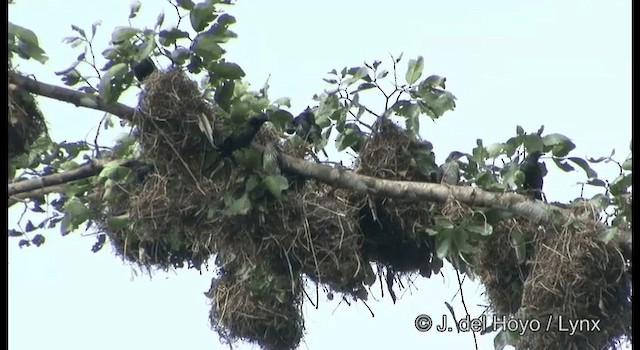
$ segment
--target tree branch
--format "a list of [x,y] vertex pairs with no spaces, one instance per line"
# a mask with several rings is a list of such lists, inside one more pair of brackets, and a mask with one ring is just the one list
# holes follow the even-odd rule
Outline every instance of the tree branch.
[[14,196],[28,192],[53,186],[67,183],[73,181],[90,177],[99,173],[103,168],[105,164],[110,162],[110,160],[95,160],[77,168],[63,172],[39,177],[8,184],[8,197]]
[[59,185],[55,185],[41,188],[25,192],[20,193],[9,197],[8,202],[8,208],[17,203],[25,200],[31,198],[42,196],[46,194],[53,193],[63,193],[65,185],[61,184]]
[[85,93],[62,87],[40,82],[32,78],[27,77],[15,72],[9,71],[8,74],[10,82],[20,87],[29,92],[42,96],[71,103],[78,107],[84,107],[107,112],[124,119],[131,121],[136,110],[121,103],[106,103],[96,94]]
[[[439,184],[385,180],[358,174],[346,169],[340,169],[312,163],[280,153],[278,156],[283,170],[318,180],[331,186],[348,189],[363,193],[398,198],[409,198],[426,202],[443,202],[452,197],[462,203],[472,207],[477,206],[507,210],[534,223],[542,224],[551,222],[563,224],[571,215],[570,211],[529,199],[519,194],[490,192],[477,188],[466,186],[452,186]],[[62,87],[42,83],[14,72],[9,72],[9,79],[15,84],[35,94],[75,104],[75,105],[104,111],[128,120],[132,119],[135,109],[120,103],[105,103],[97,95],[80,92]],[[69,171],[9,184],[8,189],[9,197],[35,190],[89,177],[99,173],[107,161],[99,160]],[[631,234],[625,234],[625,241],[622,245],[631,252]],[[258,150],[263,150],[261,146],[254,145]]]

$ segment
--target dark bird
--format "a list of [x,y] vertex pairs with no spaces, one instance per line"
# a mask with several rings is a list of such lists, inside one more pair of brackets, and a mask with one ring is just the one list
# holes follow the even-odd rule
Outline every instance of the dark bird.
[[226,157],[230,156],[234,151],[249,146],[261,127],[269,118],[267,114],[262,113],[248,119],[246,125],[242,129],[238,130],[225,138],[222,144],[218,146],[221,156]]
[[139,62],[135,63],[132,67],[135,76],[138,81],[142,82],[156,70],[155,64],[151,58],[147,57]]
[[460,166],[458,160],[465,154],[453,150],[442,165],[438,168],[437,177],[437,183],[453,185],[458,185],[460,177]]
[[[322,128],[316,124],[315,116],[311,109],[308,106],[306,109],[287,124],[286,131],[289,134],[295,134],[306,142],[312,144],[318,144],[322,138]],[[327,152],[322,149],[323,154],[328,158]]]
[[543,178],[545,174],[545,169],[539,161],[539,159],[543,153],[539,151],[533,152],[526,156],[522,163],[520,164],[519,169],[524,173],[525,177],[522,188],[532,195],[532,197],[538,200],[542,200]]
[[150,164],[139,160],[132,159],[124,163],[123,165],[129,168],[133,173],[136,183],[140,184],[144,183],[145,179],[154,171],[154,167]]

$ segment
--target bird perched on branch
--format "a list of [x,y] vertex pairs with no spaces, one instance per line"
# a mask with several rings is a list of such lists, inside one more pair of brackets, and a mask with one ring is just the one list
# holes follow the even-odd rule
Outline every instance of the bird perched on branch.
[[450,153],[450,154],[442,165],[438,168],[437,177],[437,183],[453,185],[458,185],[460,177],[460,166],[458,162],[459,159],[465,155],[459,151],[454,151]]
[[523,184],[523,189],[524,189],[533,196],[532,197],[538,200],[542,200],[543,177],[547,174],[543,165],[543,164],[539,162],[539,159],[543,153],[538,151],[528,154],[518,168],[524,173],[525,177]]
[[148,57],[132,65],[132,69],[135,76],[138,81],[142,82],[156,70],[155,64],[151,58]]
[[[316,124],[315,116],[311,109],[308,106],[306,109],[287,124],[286,131],[289,134],[295,134],[308,143],[313,144],[318,144],[322,139],[322,128]],[[322,149],[324,156],[328,158],[327,152]]]
[[218,146],[222,157],[228,157],[236,150],[243,148],[248,147],[264,123],[269,120],[269,116],[265,113],[261,113],[252,117],[247,120],[246,125],[242,129],[238,130],[225,138],[221,145]]

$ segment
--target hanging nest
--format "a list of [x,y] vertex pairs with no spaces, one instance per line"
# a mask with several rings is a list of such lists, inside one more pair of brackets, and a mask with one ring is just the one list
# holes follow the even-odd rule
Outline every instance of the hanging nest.
[[[533,259],[529,277],[524,284],[522,304],[527,316],[539,320],[543,325],[552,317],[551,332],[526,332],[522,337],[519,344],[525,348],[538,349],[605,349],[614,347],[624,337],[631,339],[632,332],[631,325],[632,316],[630,279],[625,269],[625,262],[623,256],[615,245],[602,242],[597,238],[601,228],[595,224],[576,228],[568,226],[558,230],[552,227],[547,227],[545,232],[541,232],[536,235],[535,255]],[[580,321],[582,326],[573,334],[559,329],[568,327],[568,320]],[[599,322],[597,329],[592,327],[591,319]]]
[[[208,219],[210,211],[214,211],[220,202],[216,195],[226,184],[209,180],[202,181],[196,186],[182,178],[185,174],[173,172],[165,168],[153,168],[149,165],[150,172],[142,177],[142,182],[134,167],[131,179],[117,185],[110,190],[108,203],[104,204],[101,199],[104,194],[104,187],[98,185],[95,197],[96,201],[90,203],[90,208],[96,212],[98,226],[110,239],[117,253],[129,261],[148,267],[152,266],[164,269],[184,267],[185,261],[189,267],[199,268],[213,254],[213,245],[211,239],[212,229],[223,217],[213,220]],[[113,225],[122,216],[126,216],[127,225]]]
[[294,271],[300,271],[308,276],[313,281],[327,285],[337,292],[352,294],[361,289],[364,281],[373,278],[373,274],[362,253],[364,237],[355,218],[356,208],[352,207],[346,199],[333,195],[327,194],[328,188],[322,186],[323,191],[302,193],[290,196],[265,216],[260,227],[261,234],[265,243],[265,249],[289,264]]
[[47,129],[44,117],[40,111],[33,95],[23,90],[19,87],[10,83],[8,85],[8,158],[12,159],[20,155],[26,154],[34,141],[47,132]]
[[213,328],[221,338],[231,344],[238,340],[242,340],[259,345],[264,350],[291,350],[297,348],[303,336],[304,330],[304,319],[302,313],[302,281],[298,279],[294,281],[287,275],[279,275],[257,266],[246,268],[237,274],[225,273],[219,278],[213,278],[211,288],[206,294],[211,301],[210,321]]
[[[525,222],[521,223],[514,219],[497,222],[489,238],[478,245],[478,253],[474,255],[473,272],[478,276],[483,286],[491,308],[494,314],[501,316],[512,316],[520,309],[524,284],[529,274],[529,266],[526,260],[526,256],[532,256],[534,247],[532,241],[519,243],[519,237],[532,237],[529,233],[537,231],[538,227]],[[524,248],[525,255],[519,259],[516,248],[522,250]],[[524,243],[524,247],[515,247],[516,244]]]
[[220,138],[222,134],[222,124],[217,115],[216,107],[204,99],[196,83],[188,78],[181,68],[174,68],[166,72],[158,71],[153,73],[145,80],[144,89],[140,96],[139,105],[139,110],[134,116],[134,122],[139,133],[139,141],[145,155],[149,159],[167,162],[173,160],[182,164],[176,164],[177,168],[188,166],[192,172],[198,173],[202,163],[202,155],[212,151],[213,147],[199,125],[200,120],[206,120],[211,125],[214,137]]
[[[443,263],[435,255],[435,240],[424,230],[431,226],[431,216],[428,210],[429,204],[406,199],[373,197],[356,194],[351,199],[359,208],[359,222],[366,239],[364,247],[368,259],[386,266],[392,266],[394,271],[401,272],[421,271],[422,275],[431,275],[432,271],[438,272]],[[408,136],[406,132],[389,120],[385,120],[381,125],[380,131],[366,141],[356,167],[356,173],[384,179],[426,182],[434,181],[431,175],[422,174],[416,164],[416,157],[427,155],[431,152],[431,144],[426,141],[420,141]]]

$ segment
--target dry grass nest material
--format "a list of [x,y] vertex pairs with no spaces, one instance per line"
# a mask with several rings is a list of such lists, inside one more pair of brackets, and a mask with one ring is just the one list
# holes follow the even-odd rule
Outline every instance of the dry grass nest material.
[[[368,259],[392,267],[395,271],[406,272],[420,270],[423,274],[430,275],[433,265],[438,266],[434,240],[424,229],[431,226],[431,218],[425,204],[409,200],[393,198],[376,198],[355,194],[351,199],[360,209],[359,215],[361,228],[366,238],[365,249]],[[430,151],[431,147],[427,142],[417,140],[409,137],[406,132],[389,120],[385,120],[381,125],[380,132],[367,140],[361,152],[355,171],[360,174],[385,179],[427,182],[432,180],[420,172],[414,159],[420,151]]]
[[26,153],[34,141],[47,132],[47,129],[44,117],[38,107],[34,96],[15,85],[9,83],[8,88],[8,155],[9,159]]
[[[521,305],[524,282],[528,276],[529,270],[527,263],[520,263],[514,246],[516,237],[526,237],[529,232],[535,232],[539,228],[526,222],[511,219],[494,224],[494,230],[487,240],[480,243],[478,252],[474,257],[472,270],[479,278],[485,288],[485,292],[492,310],[495,314],[507,316],[515,314]],[[524,242],[528,257],[532,254],[533,247],[532,242]]]
[[213,279],[211,289],[206,294],[211,300],[210,323],[220,337],[230,343],[234,342],[240,339],[257,344],[264,350],[288,350],[297,348],[303,336],[304,330],[304,320],[301,308],[303,299],[302,282],[299,278],[292,282],[288,275],[280,275],[258,268],[246,270],[241,274],[224,274],[219,278]]
[[[623,335],[631,338],[631,323],[632,317],[630,279],[625,270],[625,260],[616,246],[600,241],[597,236],[601,229],[595,224],[577,229],[566,228],[555,230],[547,227],[546,233],[539,233],[536,238],[535,253],[531,266],[530,274],[524,285],[522,303],[527,315],[545,322],[550,315],[555,319],[551,332],[527,332],[521,339],[521,344],[525,347],[537,349],[604,349],[614,347]],[[599,329],[584,327],[571,336],[568,332],[558,331],[558,316],[562,316],[565,320],[599,320]]]
[[[479,253],[474,256],[473,272],[478,275],[485,288],[493,312],[498,315],[537,319],[544,328],[551,316],[553,321],[550,331],[525,332],[519,341],[519,347],[527,349],[606,349],[615,346],[622,337],[631,337],[631,301],[630,280],[625,270],[625,261],[615,244],[606,244],[597,238],[601,228],[594,224],[577,229],[570,226],[558,229],[553,226],[540,227],[523,221],[507,220],[496,225],[490,238],[481,244]],[[514,236],[526,237],[524,241],[527,261],[519,261],[514,248]],[[583,320],[583,328],[572,335],[566,331],[560,331],[558,327],[568,327],[568,320]],[[592,324],[588,320],[599,320],[599,330],[591,328]],[[559,317],[563,317],[563,326],[559,325]]]

